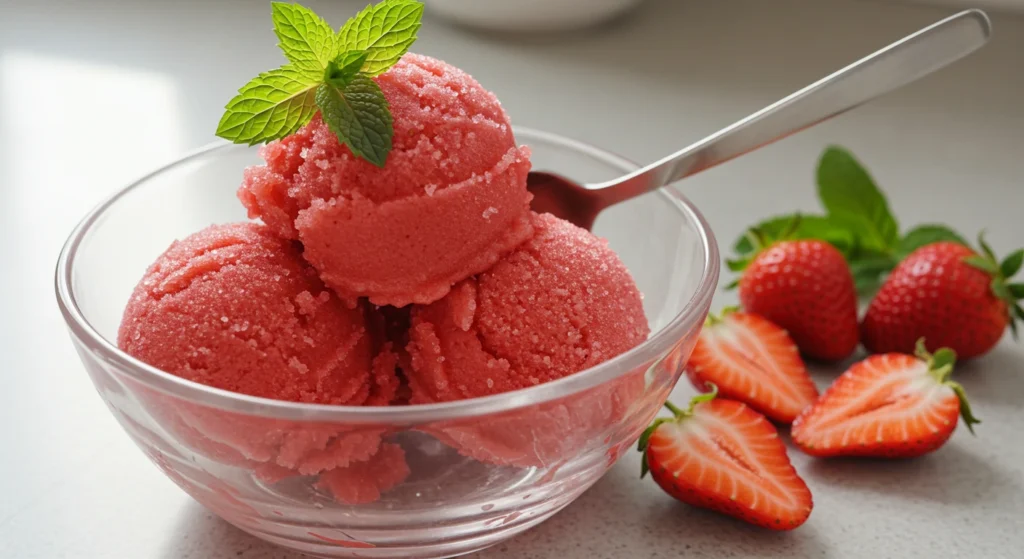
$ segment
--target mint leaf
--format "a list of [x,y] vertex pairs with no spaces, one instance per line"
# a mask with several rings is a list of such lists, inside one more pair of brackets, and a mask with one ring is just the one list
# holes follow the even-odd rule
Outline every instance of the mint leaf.
[[332,27],[312,11],[300,5],[281,2],[272,2],[272,17],[275,33],[279,40],[279,46],[296,70],[313,78],[322,78],[323,72],[334,55],[336,38]]
[[887,201],[863,166],[847,151],[834,145],[825,150],[820,160],[817,172],[818,194],[831,220],[853,231],[862,247],[877,252],[888,252],[895,246],[899,236],[898,224],[889,209]]
[[1020,299],[1024,298],[1024,283],[1014,283],[1012,284],[1008,284],[1007,287],[1015,299]]
[[916,227],[907,232],[899,241],[896,252],[901,259],[921,247],[938,242],[948,241],[965,245],[969,245],[959,233],[941,224],[924,224]]
[[[826,241],[833,245],[845,255],[849,255],[855,246],[855,239],[851,231],[837,223],[824,216],[806,215],[800,214],[799,219],[789,238],[794,239],[817,239]],[[766,240],[778,239],[789,227],[793,226],[797,214],[790,214],[773,217],[755,225],[753,229],[759,230]],[[735,241],[733,247],[734,251],[740,255],[747,255],[755,251],[756,247],[749,234],[745,234]]]
[[393,65],[407,52],[409,47],[416,39],[416,33],[420,27],[424,7],[422,3],[414,0],[386,0],[375,5],[368,6],[361,12],[347,22],[338,33],[337,42],[340,50],[359,50],[368,52],[368,57],[363,67],[363,73],[372,76],[381,74]]
[[368,53],[364,51],[346,51],[330,62],[328,64],[325,74],[325,81],[329,84],[342,88],[346,87],[359,72],[367,57]]
[[895,267],[896,263],[891,257],[884,255],[873,255],[852,260],[849,264],[854,280],[856,291],[863,296],[869,295],[876,291],[881,286],[884,275]]
[[324,120],[342,143],[346,144],[352,152],[379,167],[383,167],[392,145],[393,129],[393,120],[386,100],[378,85],[366,75],[359,73],[353,77],[347,87],[340,89],[330,84],[323,84],[318,87],[316,93],[316,103],[320,108]]
[[263,73],[241,88],[238,94],[226,106],[226,111],[218,124],[216,135],[237,143],[255,144],[280,138],[293,133],[312,118],[316,111],[315,90],[320,81],[290,66]]

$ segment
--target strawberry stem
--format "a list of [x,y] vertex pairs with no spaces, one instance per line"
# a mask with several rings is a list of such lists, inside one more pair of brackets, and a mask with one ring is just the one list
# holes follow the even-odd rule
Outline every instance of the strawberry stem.
[[706,386],[709,388],[709,392],[699,394],[691,398],[687,409],[684,410],[668,401],[665,402],[665,407],[671,411],[677,420],[692,416],[697,405],[701,403],[713,400],[718,394],[718,388],[713,382],[705,382]]
[[725,317],[741,310],[736,306],[727,306],[722,308],[718,315],[709,312],[704,323],[705,327],[717,325],[722,322]]
[[665,401],[664,406],[676,417],[682,417],[688,414],[683,410],[669,401]]
[[643,454],[641,465],[641,478],[645,477],[649,471],[649,465],[647,459],[646,451],[650,437],[662,424],[669,422],[677,422],[693,415],[697,404],[713,400],[718,395],[718,388],[714,383],[708,382],[706,384],[710,391],[706,393],[702,393],[695,396],[691,399],[688,407],[685,411],[669,401],[665,401],[664,406],[673,414],[672,418],[661,417],[654,420],[644,431],[638,439],[637,450]]
[[924,337],[918,339],[915,351],[915,355],[927,363],[929,372],[936,381],[951,388],[958,398],[960,415],[969,431],[974,435],[973,425],[981,423],[980,419],[973,415],[963,386],[950,379],[956,359],[956,352],[949,348],[940,348],[933,354],[928,352],[925,346]]

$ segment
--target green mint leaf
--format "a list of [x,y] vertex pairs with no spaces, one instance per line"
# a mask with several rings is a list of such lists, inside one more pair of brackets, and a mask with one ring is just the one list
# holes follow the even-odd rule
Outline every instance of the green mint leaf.
[[216,135],[236,143],[252,145],[280,138],[293,133],[312,118],[316,111],[315,91],[321,77],[313,78],[289,65],[278,69],[263,73],[241,88],[238,94],[226,106],[226,110],[217,127]]
[[410,46],[416,39],[416,33],[420,27],[424,7],[421,2],[413,0],[386,0],[375,5],[368,6],[344,25],[338,33],[337,42],[340,50],[363,50],[368,52],[368,57],[361,71],[370,76],[375,76],[384,72],[398,61],[408,50]]
[[342,89],[348,86],[352,80],[360,71],[368,55],[367,51],[345,51],[329,63],[325,72],[325,82]]
[[833,145],[825,150],[819,162],[817,172],[818,194],[831,219],[856,233],[860,246],[878,252],[887,252],[895,246],[899,236],[898,224],[889,209],[886,199],[862,165],[846,150]]
[[895,267],[896,262],[893,258],[886,255],[870,255],[858,257],[849,262],[850,268],[858,294],[865,296],[872,294],[880,287],[885,275]]
[[727,259],[726,264],[728,269],[733,272],[740,272],[746,269],[750,262],[749,260],[744,258],[745,259]]
[[[795,221],[796,214],[788,214],[774,217],[761,222],[752,228],[762,234],[768,242],[778,239],[790,228],[796,224],[788,238],[793,239],[814,239],[823,240],[830,243],[845,255],[849,255],[855,247],[855,239],[853,233],[848,229],[824,216],[806,215],[800,214],[799,221]],[[737,254],[744,256],[753,253],[757,248],[749,233],[745,234],[735,241],[733,249]]]
[[323,84],[318,87],[316,93],[316,103],[329,127],[352,152],[379,167],[383,167],[392,145],[393,129],[393,120],[386,100],[378,85],[366,75],[359,73],[353,77],[347,87],[340,89],[330,84]]
[[986,272],[992,275],[997,275],[1000,271],[996,263],[993,261],[981,256],[975,255],[966,257],[963,261],[970,266]]
[[948,241],[958,243],[966,246],[968,244],[960,234],[948,227],[940,224],[924,224],[916,227],[907,232],[899,241],[897,248],[897,254],[900,260],[921,247],[938,242]]
[[1006,257],[1001,263],[1000,268],[1002,275],[1006,278],[1011,278],[1019,271],[1024,263],[1024,249],[1019,249]]
[[295,69],[314,78],[320,79],[329,62],[334,56],[336,48],[336,37],[331,26],[309,9],[297,4],[278,2],[272,2],[272,17],[275,33],[279,40],[279,46]]

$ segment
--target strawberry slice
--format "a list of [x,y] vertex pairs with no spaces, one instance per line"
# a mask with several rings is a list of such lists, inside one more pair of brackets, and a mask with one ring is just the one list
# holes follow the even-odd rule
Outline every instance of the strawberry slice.
[[956,359],[955,352],[947,348],[938,349],[933,356],[926,351],[923,338],[918,340],[916,354],[889,353],[872,356],[854,365],[840,376],[822,395],[814,405],[804,411],[793,423],[791,433],[794,443],[807,454],[823,457],[840,456],[861,456],[902,458],[919,456],[938,449],[948,440],[957,425],[959,414],[973,435],[973,425],[981,422],[972,415],[962,386],[949,379]]
[[709,382],[714,383],[723,397],[743,402],[777,422],[789,424],[807,407],[814,403],[819,394],[800,356],[797,346],[785,330],[757,314],[741,312],[734,308],[725,308],[720,316],[709,315],[702,330],[686,368],[687,376],[699,391]]
[[711,385],[711,392],[693,397],[688,410],[682,410],[667,402],[666,406],[675,417],[656,419],[640,438],[639,450],[644,453],[641,478],[649,472],[663,490],[676,499],[698,507],[710,509],[772,530],[790,530],[804,524],[813,506],[811,492],[791,465],[784,446],[771,422],[743,403],[716,397],[718,389]]

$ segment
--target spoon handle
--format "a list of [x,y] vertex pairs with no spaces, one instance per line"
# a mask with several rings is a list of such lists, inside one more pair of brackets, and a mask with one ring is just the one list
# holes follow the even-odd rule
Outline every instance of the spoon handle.
[[916,80],[966,56],[985,44],[991,33],[990,21],[984,12],[971,8],[944,19],[903,38],[817,81],[703,139],[671,155],[621,178],[606,183],[586,185],[588,189],[602,189],[602,206],[607,206],[667,185],[727,161],[821,122]]

